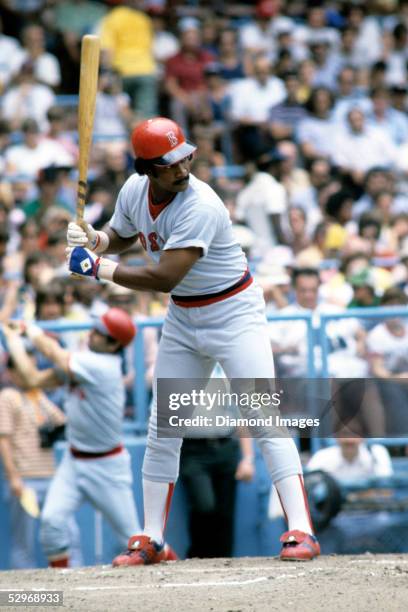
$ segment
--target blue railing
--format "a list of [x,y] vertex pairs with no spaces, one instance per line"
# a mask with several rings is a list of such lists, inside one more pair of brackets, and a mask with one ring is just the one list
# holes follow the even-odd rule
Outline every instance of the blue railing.
[[[316,328],[316,322],[312,317],[312,313],[286,314],[273,313],[267,316],[269,322],[292,321],[304,321],[306,326],[307,362],[307,377],[311,379],[318,377],[327,379],[329,375],[328,366],[329,342],[327,331],[327,325],[330,321],[349,318],[362,319],[380,319],[396,317],[408,317],[408,309],[404,307],[392,307],[382,308],[349,309],[338,313],[321,314]],[[141,320],[135,319],[138,330],[133,346],[134,364],[136,373],[133,390],[134,403],[136,407],[132,421],[129,425],[129,430],[138,433],[145,433],[149,411],[149,391],[146,386],[145,381],[146,372],[144,342],[144,329],[149,328],[155,328],[159,330],[163,324],[163,319],[145,319]],[[59,333],[70,331],[78,331],[89,330],[92,326],[92,321],[80,322],[60,321],[58,322],[45,322],[39,323],[43,329]],[[317,371],[314,355],[314,348],[318,344],[321,348],[321,368]]]

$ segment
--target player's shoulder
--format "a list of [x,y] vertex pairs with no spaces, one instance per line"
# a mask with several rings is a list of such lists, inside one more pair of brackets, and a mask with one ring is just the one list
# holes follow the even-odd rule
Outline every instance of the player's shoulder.
[[226,209],[221,199],[211,186],[192,175],[190,175],[190,179],[189,186],[185,194],[184,200],[186,204],[197,207],[199,210],[204,208],[207,209],[212,209],[215,211],[225,211]]
[[126,180],[121,189],[121,193],[134,193],[145,188],[148,183],[148,177],[145,175],[141,175],[134,173]]

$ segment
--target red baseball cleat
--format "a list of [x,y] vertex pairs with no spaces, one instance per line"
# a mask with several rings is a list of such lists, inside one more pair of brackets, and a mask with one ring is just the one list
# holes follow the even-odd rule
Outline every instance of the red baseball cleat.
[[312,560],[320,554],[320,546],[316,537],[298,530],[293,530],[284,533],[280,538],[282,545],[282,549],[280,555],[280,560],[299,561],[303,561]]
[[[128,550],[114,558],[112,565],[115,567],[155,564],[165,560],[171,560],[167,557],[170,553],[165,547],[158,544],[145,535],[138,535],[130,537],[128,544]],[[175,555],[174,551],[171,552]]]
[[175,551],[173,550],[171,546],[166,543],[164,545],[165,558],[163,559],[166,561],[174,561],[179,560],[179,558]]

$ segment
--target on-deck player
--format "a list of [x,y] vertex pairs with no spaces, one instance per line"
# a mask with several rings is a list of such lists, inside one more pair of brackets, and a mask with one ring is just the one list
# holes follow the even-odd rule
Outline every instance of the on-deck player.
[[[164,559],[163,536],[173,488],[178,476],[179,457],[182,440],[157,438],[157,378],[208,378],[218,361],[229,379],[261,378],[270,379],[274,374],[273,358],[268,336],[262,291],[254,282],[248,270],[245,255],[233,237],[229,215],[223,203],[210,187],[190,174],[190,163],[196,147],[187,141],[178,125],[167,118],[158,117],[140,122],[132,132],[136,174],[131,176],[120,191],[113,216],[104,231],[96,231],[88,224],[86,232],[73,222],[69,224],[67,236],[69,269],[75,273],[110,281],[135,290],[152,290],[172,293],[161,339],[155,373],[154,400],[143,467],[144,514],[145,522],[143,533],[130,538],[127,552],[113,559],[114,566],[156,563]],[[260,437],[259,441],[267,467],[278,492],[288,523],[288,530],[282,537],[281,559],[312,559],[321,551],[313,533],[303,483],[300,459],[294,441],[289,438]],[[119,253],[130,247],[138,238],[154,263],[141,267],[125,266],[105,257],[100,253]]]
[[[61,378],[70,381],[70,389],[64,406],[67,417],[67,436],[69,445],[48,489],[41,517],[41,542],[51,567],[67,567],[69,563],[70,538],[69,519],[84,501],[88,501],[103,514],[113,527],[120,546],[125,546],[129,538],[140,526],[132,490],[132,474],[129,455],[122,443],[122,430],[125,394],[121,363],[121,349],[131,342],[135,334],[135,327],[130,316],[123,309],[112,308],[96,320],[89,338],[89,350],[69,352],[61,347],[57,340],[45,334],[39,327],[32,325],[27,326],[25,332],[39,351],[48,357],[55,367],[39,371],[28,357],[19,335],[22,330],[3,325],[10,352],[21,375],[35,387],[45,388],[61,384]],[[166,559],[175,559],[174,552],[166,546]]]

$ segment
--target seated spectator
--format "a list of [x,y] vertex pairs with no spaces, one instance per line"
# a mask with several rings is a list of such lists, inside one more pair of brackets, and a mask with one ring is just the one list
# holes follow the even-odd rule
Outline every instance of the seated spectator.
[[63,106],[51,106],[47,112],[48,130],[46,137],[52,141],[56,142],[66,150],[67,154],[71,156],[75,162],[78,158],[78,146],[76,143],[74,135],[69,133],[67,130],[67,115]]
[[[335,377],[364,377],[367,372],[367,365],[364,356],[364,331],[358,322],[352,318],[329,322],[326,328],[330,346],[328,361],[329,375]],[[302,321],[282,321],[269,324],[271,342],[276,361],[277,376],[290,377],[307,377],[307,357],[306,324]],[[318,318],[320,313],[338,313],[344,309],[332,304],[318,300],[318,295],[320,282],[318,270],[309,268],[299,268],[294,270],[292,281],[295,294],[295,303],[281,309],[280,314],[292,314],[313,312],[314,316],[313,322],[314,326],[319,325]],[[317,373],[321,369],[320,354],[320,346],[316,345],[314,349],[314,360]]]
[[177,54],[167,60],[165,74],[164,88],[169,97],[169,108],[171,117],[182,127],[187,134],[192,122],[200,121],[204,113],[205,118],[205,104],[206,84],[204,74],[205,66],[215,60],[214,55],[203,49],[199,25],[196,20],[188,19],[180,22],[181,33],[180,38],[181,49]]
[[364,112],[368,111],[371,105],[370,100],[365,94],[363,89],[358,83],[358,72],[353,66],[345,65],[339,72],[337,78],[337,84],[334,107],[333,108],[333,120],[337,123],[342,124],[346,119],[347,113],[353,108],[359,107]]
[[395,145],[401,145],[408,140],[408,120],[407,115],[391,107],[391,101],[389,89],[385,87],[374,87],[370,93],[371,107],[366,114],[367,126],[371,126],[383,129]]
[[[408,330],[407,319],[397,317],[393,318],[387,318],[376,326],[367,336],[367,346],[369,354],[371,374],[379,379],[378,384],[384,407],[386,419],[386,430],[388,435],[395,436],[406,436],[408,432],[408,415],[406,409],[406,405],[408,397],[408,391],[404,382],[408,376]],[[404,307],[408,302],[407,296],[400,288],[390,287],[381,298],[381,306],[391,307],[395,306]]]
[[41,138],[41,136],[38,124],[34,119],[26,119],[22,125],[22,129],[24,140],[22,144],[11,146],[6,153],[6,171],[8,175],[15,176],[21,175],[29,179],[34,183],[40,170],[51,166],[70,167],[74,165],[74,160],[59,143],[46,139]]
[[238,193],[235,213],[237,221],[245,222],[257,237],[257,248],[260,255],[266,249],[276,244],[281,239],[281,215],[286,211],[287,199],[285,189],[282,184],[277,181],[273,174],[274,169],[279,159],[273,151],[260,157],[257,161],[257,169],[252,175],[247,185]]
[[284,229],[285,238],[285,242],[292,250],[296,256],[301,251],[305,249],[312,243],[307,228],[306,213],[304,209],[300,207],[290,207],[287,212],[287,224],[286,233]]
[[336,164],[344,175],[350,179],[354,185],[359,186],[363,184],[367,171],[377,166],[393,167],[395,158],[395,146],[386,132],[381,129],[368,126],[364,114],[359,108],[354,108],[347,114],[347,123],[345,129],[340,129],[332,138],[332,146],[331,157],[332,163]]
[[3,94],[7,87],[19,70],[20,66],[19,57],[20,57],[21,49],[19,42],[16,38],[3,34],[3,21],[0,14],[0,55],[1,59],[0,68],[0,94]]
[[26,219],[34,219],[39,226],[43,223],[44,217],[51,207],[59,207],[71,214],[74,212],[69,205],[58,197],[62,179],[61,173],[57,167],[50,167],[41,169],[36,182],[38,189],[38,194],[37,198],[26,203],[23,208]]
[[317,38],[312,38],[308,44],[310,56],[315,66],[315,72],[313,82],[313,87],[325,87],[334,92],[336,85],[336,78],[340,68],[340,63],[336,55],[332,52],[330,40],[324,37],[319,37]]
[[127,141],[128,132],[133,119],[133,114],[130,107],[130,100],[128,95],[123,92],[122,85],[122,81],[118,73],[110,69],[101,69],[98,84],[98,90],[96,101],[94,123],[94,135],[100,140],[112,140]]
[[278,169],[278,180],[284,185],[288,195],[289,201],[299,193],[309,188],[310,184],[309,174],[304,168],[300,168],[297,164],[297,158],[298,150],[296,145],[289,140],[282,140],[276,144],[276,149],[282,158],[281,162]]
[[305,105],[309,115],[299,121],[296,133],[296,139],[299,144],[301,153],[307,162],[318,157],[329,157],[331,153],[333,134],[333,125],[331,117],[331,111],[333,106],[334,98],[330,90],[326,88],[321,87],[313,89],[308,100]]
[[249,73],[251,69],[251,63],[248,54],[240,49],[238,41],[238,34],[236,29],[229,27],[220,30],[218,41],[218,46],[217,63],[219,64],[221,77],[228,83],[237,79],[245,78]]
[[142,2],[138,0],[124,0],[121,6],[114,7],[101,19],[100,27],[101,47],[103,51],[102,65],[107,68],[112,68],[117,71],[122,78],[124,91],[130,96],[132,108],[136,116],[141,119],[157,115],[157,83],[156,66],[153,55],[153,29],[150,17],[142,11]]
[[16,84],[7,90],[2,99],[2,111],[3,117],[9,121],[12,129],[15,130],[23,129],[22,126],[26,120],[36,121],[42,129],[46,129],[46,114],[49,108],[55,104],[55,96],[51,88],[46,85],[38,83],[35,76],[33,60],[27,60],[21,67],[16,78]]
[[52,54],[46,51],[45,44],[45,34],[44,29],[41,25],[34,23],[30,23],[24,27],[21,34],[23,49],[20,55],[20,66],[24,63],[31,61],[34,67],[34,74],[37,82],[55,89],[61,84],[61,76],[59,63],[57,58]]
[[170,30],[164,6],[162,6],[158,3],[148,6],[148,13],[151,19],[153,30],[153,56],[158,66],[159,76],[162,76],[164,72],[164,67],[167,60],[177,54],[180,49],[179,39]]
[[393,472],[391,458],[387,449],[383,445],[377,444],[368,445],[361,437],[344,437],[342,435],[337,437],[336,444],[320,449],[312,456],[307,465],[307,470],[311,471],[316,470],[322,470],[327,472],[340,482],[343,480],[350,481],[373,477],[384,477],[391,476]]
[[307,112],[303,104],[299,103],[299,89],[300,85],[297,72],[293,71],[284,73],[281,77],[285,86],[287,94],[284,100],[280,103],[272,107],[269,114],[269,120],[270,132],[273,138],[277,140],[288,139],[292,139],[296,131],[299,122],[306,117]]
[[283,82],[271,73],[272,66],[267,56],[257,56],[254,61],[254,75],[241,80],[232,86],[230,91],[231,99],[231,119],[235,127],[238,150],[239,155],[245,160],[253,159],[265,152],[273,146],[273,140],[269,133],[268,120],[271,109],[285,99],[286,94]]
[[290,29],[292,26],[292,19],[280,14],[280,3],[266,0],[261,0],[256,3],[254,18],[255,19],[241,26],[239,34],[240,42],[241,47],[247,52],[252,54],[262,53],[267,55],[270,59],[274,59],[276,52],[276,35],[280,28]]
[[327,14],[323,3],[318,1],[308,4],[306,8],[306,18],[305,23],[301,23],[296,26],[294,33],[294,39],[296,43],[306,49],[310,42],[318,39],[322,40],[326,40],[335,47],[338,45],[339,35],[337,31],[332,27],[328,25],[327,18]]

